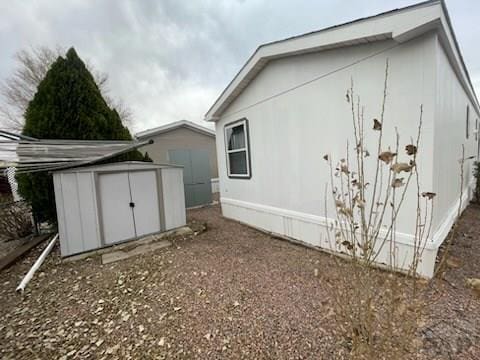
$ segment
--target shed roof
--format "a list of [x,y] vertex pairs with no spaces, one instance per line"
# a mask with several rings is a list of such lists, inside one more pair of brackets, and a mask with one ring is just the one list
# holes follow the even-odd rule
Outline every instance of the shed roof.
[[160,164],[148,162],[136,161],[127,161],[123,162],[120,162],[89,166],[73,168],[68,169],[64,170],[55,171],[54,173],[68,173],[91,172],[116,171],[145,170],[167,168],[183,168],[182,166],[170,164]]
[[213,130],[195,123],[187,120],[182,120],[174,122],[168,124],[157,127],[136,133],[135,137],[139,139],[143,139],[158,135],[164,133],[183,127],[205,135],[215,137],[215,131]]
[[477,112],[480,117],[480,107],[466,67],[458,45],[446,7],[443,0],[431,0],[371,16],[285,39],[264,44],[259,46],[223,91],[205,115],[205,121],[217,121],[228,107],[267,64],[270,60],[296,55],[317,52],[342,47],[390,39],[399,43],[403,43],[429,31],[433,30],[437,32],[459,80],[475,106]]

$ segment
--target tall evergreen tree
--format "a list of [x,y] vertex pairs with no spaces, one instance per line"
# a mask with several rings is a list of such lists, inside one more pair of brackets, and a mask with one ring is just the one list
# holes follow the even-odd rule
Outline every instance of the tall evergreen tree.
[[[40,83],[33,99],[29,104],[25,116],[25,123],[22,134],[41,139],[107,140],[133,140],[128,130],[122,123],[116,110],[109,108],[91,74],[74,49],[70,47],[65,58],[60,57],[54,62],[44,78]],[[56,214],[52,175],[44,173],[18,174],[19,191],[23,198],[31,204],[34,212],[41,221],[56,222]],[[136,150],[112,160],[143,160],[142,154]]]

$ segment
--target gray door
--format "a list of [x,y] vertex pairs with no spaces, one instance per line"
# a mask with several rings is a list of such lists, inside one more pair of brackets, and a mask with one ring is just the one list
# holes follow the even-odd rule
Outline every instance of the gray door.
[[135,238],[144,235],[158,232],[161,230],[158,201],[156,171],[141,171],[110,173],[100,174],[98,178],[99,180],[99,187],[101,210],[101,215],[104,245],[108,245]]
[[107,245],[133,238],[135,237],[135,226],[134,222],[133,211],[129,204],[131,203],[130,186],[127,172],[99,174],[99,189],[101,208],[101,214],[104,244]]
[[131,200],[134,204],[133,211],[136,236],[137,237],[161,231],[158,198],[158,194],[156,172],[154,171],[137,171],[129,173]]
[[183,166],[184,168],[184,177],[185,197],[186,207],[192,207],[201,205],[210,204],[212,200],[210,167],[209,158],[209,154],[207,150],[176,149],[174,150],[169,150],[169,159],[170,163]]

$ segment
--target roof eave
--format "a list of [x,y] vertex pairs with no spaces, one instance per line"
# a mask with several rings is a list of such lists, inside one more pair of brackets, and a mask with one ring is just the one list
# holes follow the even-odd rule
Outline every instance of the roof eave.
[[201,126],[189,121],[185,120],[181,120],[176,122],[155,128],[139,132],[134,136],[138,139],[142,139],[149,138],[165,133],[181,128],[188,128],[188,129],[207,136],[215,137],[215,131]]

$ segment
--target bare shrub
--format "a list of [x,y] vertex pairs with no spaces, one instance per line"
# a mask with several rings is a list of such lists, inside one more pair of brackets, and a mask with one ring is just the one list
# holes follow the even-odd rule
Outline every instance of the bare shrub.
[[355,262],[344,262],[340,267],[343,273],[333,289],[335,301],[335,317],[340,326],[340,332],[344,340],[344,347],[338,351],[346,350],[350,357],[356,359],[406,359],[418,352],[422,344],[417,337],[418,329],[422,327],[425,320],[426,304],[421,296],[411,297],[411,282],[409,278],[403,275],[372,270]]
[[[330,168],[330,190],[335,210],[334,223],[330,224],[328,234],[332,250],[346,254],[352,260],[346,263],[338,261],[342,275],[334,288],[337,318],[342,325],[341,329],[351,356],[358,359],[404,359],[416,352],[421,344],[417,337],[417,331],[423,320],[424,301],[418,290],[418,265],[430,234],[435,194],[420,188],[418,154],[421,150],[421,137],[423,114],[423,107],[420,105],[416,138],[403,142],[397,129],[391,144],[385,144],[385,130],[388,125],[385,113],[388,90],[388,61],[386,62],[384,88],[379,117],[365,122],[364,108],[354,90],[353,82],[345,97],[351,108],[354,145],[347,143],[345,157],[335,162],[330,154],[323,156]],[[382,255],[388,271],[398,270],[401,266],[396,249],[396,240],[398,216],[407,196],[415,196],[417,206],[412,218],[415,227],[412,259],[404,275],[378,271],[372,268]],[[377,137],[374,149],[368,148],[366,141],[367,130]],[[328,206],[325,198],[325,212],[328,219]]]

